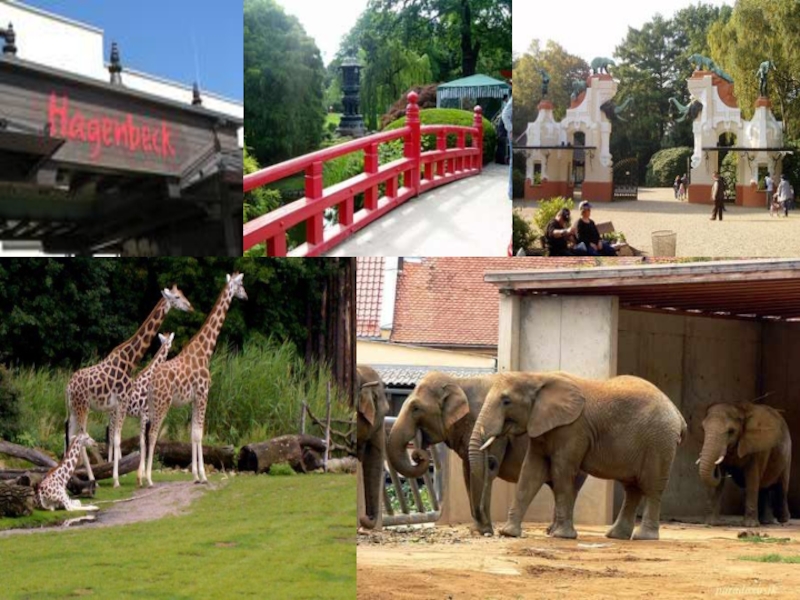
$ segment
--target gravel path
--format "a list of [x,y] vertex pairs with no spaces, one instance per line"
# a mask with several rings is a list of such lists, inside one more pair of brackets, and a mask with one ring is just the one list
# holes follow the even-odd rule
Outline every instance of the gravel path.
[[[723,222],[709,220],[712,206],[675,201],[672,188],[639,188],[639,201],[620,201],[612,203],[594,203],[592,218],[597,223],[611,221],[617,231],[623,232],[631,245],[648,255],[652,255],[652,243],[651,232],[659,230],[671,230],[677,232],[677,256],[688,257],[800,257],[800,211],[790,211],[788,219],[770,217],[767,209],[747,208],[727,204]],[[514,200],[514,207],[521,208],[526,217],[530,217],[538,205],[535,201]]]

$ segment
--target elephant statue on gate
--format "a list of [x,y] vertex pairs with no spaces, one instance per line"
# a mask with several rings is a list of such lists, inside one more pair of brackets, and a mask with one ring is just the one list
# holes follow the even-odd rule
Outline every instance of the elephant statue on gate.
[[[469,378],[456,378],[442,372],[430,372],[423,377],[405,402],[391,430],[387,446],[387,459],[397,471],[408,478],[420,477],[428,471],[430,458],[417,452],[412,463],[406,450],[407,445],[421,431],[423,449],[442,441],[462,459],[464,478],[469,497],[475,530],[483,534],[493,534],[490,509],[492,481],[497,477],[516,484],[528,444],[527,436],[499,436],[488,449],[489,473],[474,474],[470,469],[469,444],[474,425],[488,392],[499,376],[491,375]],[[579,473],[575,480],[576,494],[586,479],[585,473]]]
[[385,393],[384,385],[379,374],[369,366],[357,365],[357,457],[362,466],[365,494],[365,516],[360,519],[361,526],[370,529],[375,528],[381,513],[381,502],[384,473],[385,439],[384,420],[389,408]]
[[[562,372],[529,373],[511,372],[500,375],[492,387],[477,419],[470,441],[470,465],[474,473],[481,474],[484,452],[498,436],[527,434],[530,439],[508,521],[501,531],[503,535],[520,537],[522,518],[544,481],[553,480],[557,519],[550,535],[563,538],[578,537],[573,525],[573,512],[575,499],[574,478],[580,470],[598,478],[617,480],[624,487],[625,495],[621,510],[607,537],[621,539],[658,539],[661,495],[666,487],[677,447],[686,436],[687,426],[679,411],[664,393],[647,381],[634,376],[618,376],[606,381],[587,380]],[[636,511],[643,496],[646,502],[641,525],[634,531]]]
[[594,75],[596,75],[600,73],[604,73],[608,74],[608,66],[616,66],[616,63],[612,59],[603,57],[597,57],[592,60],[591,64],[591,68]]
[[707,518],[707,524],[719,524],[720,500],[726,475],[730,475],[739,486],[746,489],[744,527],[757,527],[759,522],[767,524],[773,521],[767,514],[770,497],[773,515],[783,524],[790,519],[787,499],[791,462],[791,439],[788,427],[782,415],[771,407],[749,403],[731,404],[720,403],[710,406],[703,421],[704,441],[700,456],[697,462],[701,479],[712,491],[710,512]]
[[684,122],[687,118],[691,122],[695,120],[698,115],[703,111],[703,104],[696,100],[685,106],[678,101],[676,97],[670,97],[669,100],[675,107],[678,111],[679,117],[675,122]]

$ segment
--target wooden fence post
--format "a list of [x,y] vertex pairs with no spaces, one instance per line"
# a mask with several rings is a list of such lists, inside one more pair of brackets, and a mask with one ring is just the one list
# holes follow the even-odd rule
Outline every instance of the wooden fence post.
[[327,410],[325,434],[325,447],[323,464],[324,472],[328,473],[328,463],[330,455],[331,433],[331,383],[327,382],[326,400]]

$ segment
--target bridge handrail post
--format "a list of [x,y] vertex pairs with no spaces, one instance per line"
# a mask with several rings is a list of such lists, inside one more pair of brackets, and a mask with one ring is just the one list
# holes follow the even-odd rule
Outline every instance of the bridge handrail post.
[[477,163],[476,167],[478,172],[482,172],[483,156],[483,126],[482,109],[479,105],[474,107],[474,117],[473,126],[477,131],[477,135],[473,135],[473,145],[477,147],[478,151],[477,157]]
[[[305,175],[305,197],[309,200],[318,200],[322,198],[323,192],[323,161],[315,161],[306,168]],[[306,242],[313,245],[320,244],[323,240],[323,223],[324,211],[320,210],[308,219],[305,224],[306,230]]]
[[413,189],[415,197],[419,194],[420,184],[421,154],[421,127],[418,102],[418,94],[412,91],[407,95],[408,103],[406,109],[406,125],[410,127],[410,131],[405,140],[404,155],[407,158],[412,159],[413,162],[409,170],[404,173],[404,186]]

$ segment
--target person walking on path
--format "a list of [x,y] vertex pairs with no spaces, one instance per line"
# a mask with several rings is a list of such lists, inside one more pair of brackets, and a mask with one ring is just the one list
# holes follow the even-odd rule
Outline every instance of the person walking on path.
[[681,179],[679,175],[676,175],[676,177],[673,186],[674,191],[675,199],[681,199],[679,195],[681,186]]
[[770,209],[770,213],[772,213],[773,192],[774,184],[773,180],[768,172],[765,178],[765,183],[767,204],[767,208]]
[[723,221],[724,199],[725,185],[718,172],[714,172],[713,176],[714,182],[712,186],[711,195],[714,206],[710,220],[716,220],[716,217],[719,216],[719,221]]
[[784,212],[784,216],[788,218],[788,212],[792,198],[792,188],[784,173],[782,175],[778,187],[777,194],[780,205]]
[[681,200],[686,201],[688,198],[688,178],[686,174],[684,174],[680,181],[681,195],[682,196]]

